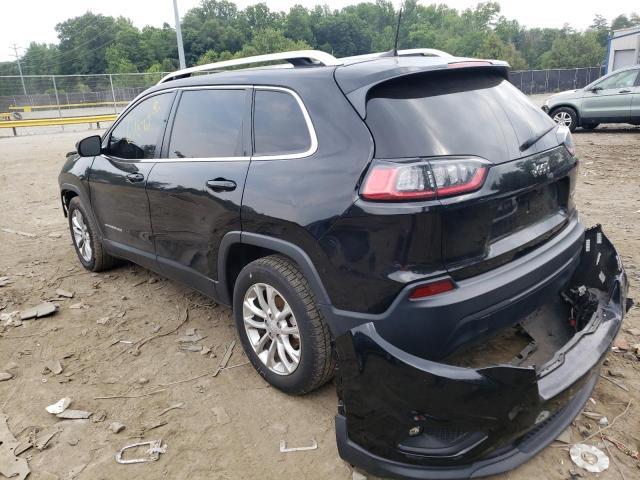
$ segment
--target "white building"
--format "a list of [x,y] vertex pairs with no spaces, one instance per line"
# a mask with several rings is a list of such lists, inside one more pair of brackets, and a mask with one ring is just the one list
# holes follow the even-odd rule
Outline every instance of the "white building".
[[607,56],[607,73],[617,70],[624,67],[633,65],[640,64],[640,26],[637,26],[624,29],[615,30],[609,38]]

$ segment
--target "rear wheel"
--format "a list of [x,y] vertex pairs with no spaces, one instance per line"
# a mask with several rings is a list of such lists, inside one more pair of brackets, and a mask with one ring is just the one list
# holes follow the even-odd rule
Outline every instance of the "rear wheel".
[[565,126],[569,128],[571,132],[575,131],[577,124],[577,115],[575,111],[571,108],[567,107],[561,107],[551,112],[551,117],[557,124]]
[[253,261],[240,272],[234,288],[234,316],[243,348],[256,370],[271,384],[282,391],[293,394],[304,394],[316,389],[332,378],[335,365],[331,349],[329,331],[317,306],[312,292],[305,277],[294,263],[281,255],[273,255]]
[[103,247],[102,242],[97,234],[97,230],[93,221],[87,212],[79,197],[73,197],[69,203],[68,208],[68,212],[69,226],[73,243],[79,259],[83,266],[88,270],[96,272],[110,268],[115,264],[116,260],[107,253]]

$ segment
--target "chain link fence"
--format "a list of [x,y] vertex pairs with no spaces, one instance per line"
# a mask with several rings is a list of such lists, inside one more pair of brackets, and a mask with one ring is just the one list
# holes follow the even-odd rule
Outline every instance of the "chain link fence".
[[38,76],[34,75],[16,76],[0,76],[0,113],[11,113],[14,118],[42,118],[93,115],[109,113],[119,113],[130,101],[147,88],[157,83],[166,73],[144,73],[138,74],[61,75]]
[[605,74],[606,70],[604,66],[599,67],[592,67],[565,69],[529,70],[519,71],[511,71],[509,75],[510,81],[524,93],[529,95],[534,94],[552,93],[561,91],[581,88],[589,84]]

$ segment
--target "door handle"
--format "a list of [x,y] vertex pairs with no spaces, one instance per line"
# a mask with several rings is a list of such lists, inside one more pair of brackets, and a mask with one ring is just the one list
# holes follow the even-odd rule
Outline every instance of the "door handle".
[[624,90],[619,91],[619,93],[631,93],[631,90],[626,89],[622,89]]
[[235,190],[236,186],[237,186],[236,182],[222,178],[215,178],[217,179],[207,181],[206,186],[211,190],[216,192],[231,191]]
[[131,173],[127,175],[126,176],[127,180],[132,183],[138,183],[143,181],[144,179],[144,175],[140,173]]

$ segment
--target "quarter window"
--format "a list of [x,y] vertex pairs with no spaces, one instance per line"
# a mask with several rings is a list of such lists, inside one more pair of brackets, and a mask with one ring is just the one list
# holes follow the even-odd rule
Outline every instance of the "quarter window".
[[125,159],[146,159],[155,157],[157,147],[165,127],[172,97],[171,92],[150,97],[140,102],[116,125],[109,138],[108,149],[109,155]]
[[230,90],[213,89],[209,90],[183,91],[176,113],[170,140],[168,157],[173,158],[202,158],[242,156],[243,126],[246,93],[243,89]]
[[292,154],[305,152],[310,148],[311,142],[310,134],[303,114],[297,101],[291,94],[282,91],[262,90],[256,90],[255,94],[254,115],[254,152],[257,156]]

